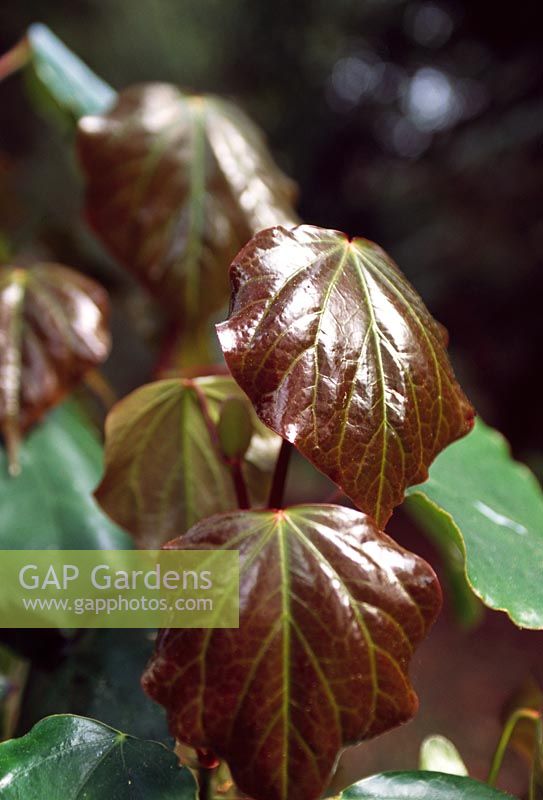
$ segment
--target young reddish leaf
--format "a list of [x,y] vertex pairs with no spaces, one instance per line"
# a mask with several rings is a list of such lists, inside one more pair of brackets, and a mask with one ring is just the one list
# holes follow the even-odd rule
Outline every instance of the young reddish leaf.
[[426,479],[430,462],[446,445],[467,433],[472,427],[474,412],[455,379],[447,355],[444,329],[436,322],[398,268],[378,246],[360,237],[350,241],[340,232],[301,225],[289,231],[280,226],[257,234],[231,265],[233,300],[231,318],[217,327],[222,348],[232,374],[251,399],[262,421],[288,440],[344,490],[360,508],[384,526],[394,506],[402,501],[406,487]]
[[228,296],[227,266],[236,253],[258,229],[275,224],[296,224],[296,216],[292,209],[293,185],[275,166],[258,129],[237,107],[216,97],[191,96],[168,84],[149,84],[124,90],[110,113],[82,119],[79,124],[79,152],[87,180],[87,212],[92,227],[120,262],[135,273],[139,279],[186,328],[223,304]]
[[139,544],[146,547],[159,546],[173,536],[182,533],[203,517],[238,507],[232,470],[222,451],[217,427],[224,402],[230,398],[245,399],[253,425],[253,434],[247,451],[241,461],[241,470],[253,504],[264,505],[270,485],[272,473],[281,440],[260,422],[247,399],[231,377],[218,375],[191,379],[173,379],[157,381],[137,389],[113,408],[106,421],[106,469],[104,477],[96,492],[97,501],[113,520],[132,533]]
[[32,268],[0,267],[0,426],[7,445],[11,471],[14,475],[19,471],[17,455],[21,432],[25,430],[47,410],[61,401],[89,369],[104,361],[109,352],[110,340],[107,326],[108,302],[106,292],[93,281],[65,267],[55,264],[39,264]]
[[218,515],[197,524],[182,538],[167,545],[175,549],[237,549],[240,554],[240,629],[166,630],[160,634],[155,655],[144,677],[144,689],[167,709],[172,734],[192,747],[209,748],[225,759],[239,788],[257,800],[313,800],[321,795],[329,781],[337,756],[344,746],[372,737],[409,719],[417,709],[417,700],[407,675],[409,660],[437,614],[442,596],[433,570],[423,560],[401,548],[375,527],[375,523],[364,514],[342,506],[296,506],[282,511],[240,512]]

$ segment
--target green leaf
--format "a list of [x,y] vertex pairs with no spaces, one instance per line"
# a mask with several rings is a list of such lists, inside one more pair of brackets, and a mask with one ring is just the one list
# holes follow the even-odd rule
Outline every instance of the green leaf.
[[108,114],[83,118],[79,124],[78,146],[87,186],[87,215],[93,229],[123,266],[130,270],[170,313],[175,322],[189,332],[225,303],[229,295],[227,268],[233,256],[257,230],[273,224],[295,224],[297,218],[292,208],[293,184],[275,166],[260,130],[236,106],[217,97],[189,95],[169,84],[148,84],[123,90],[116,105]]
[[[197,521],[218,512],[236,509],[238,505],[231,468],[224,458],[219,442],[217,426],[224,401],[228,398],[246,399],[231,376],[209,376],[195,379],[173,379],[158,381],[137,389],[114,407],[106,420],[106,471],[95,495],[103,509],[120,525],[132,533],[140,545],[147,547],[159,546],[169,539],[182,534]],[[241,468],[253,505],[264,505],[269,491],[272,474],[281,440],[259,421],[247,401],[254,431]]]
[[179,766],[176,756],[159,743],[134,738],[98,722],[81,717],[62,715],[47,718],[38,723],[26,736],[0,744],[0,787],[2,800],[107,800],[196,800],[196,783],[190,771]]
[[19,473],[18,453],[22,430],[26,429],[49,409],[60,402],[80,381],[85,373],[105,360],[111,348],[108,325],[109,305],[106,291],[89,278],[61,265],[44,263],[28,269],[10,266],[0,266],[0,341],[2,345],[0,356],[0,428],[7,445],[10,472],[15,475]]
[[253,434],[253,419],[249,402],[245,397],[230,396],[226,398],[221,408],[217,428],[218,435],[221,449],[225,457],[234,459],[243,457],[249,448]]
[[444,330],[434,320],[398,268],[378,246],[358,237],[351,241],[342,233],[310,226],[300,226],[290,230],[278,226],[257,234],[236,258],[230,271],[233,288],[232,312],[228,321],[216,327],[230,371],[253,403],[262,421],[293,444],[318,468],[338,484],[360,509],[374,517],[382,527],[388,519],[394,506],[402,502],[406,487],[425,479],[430,462],[446,445],[470,431],[474,412],[455,379],[447,356]]
[[543,628],[543,582],[541,578],[541,566],[543,562],[543,493],[537,481],[527,468],[512,459],[507,443],[499,433],[478,420],[474,430],[469,436],[445,450],[432,465],[428,482],[409,490],[406,508],[432,537],[445,542],[449,541],[460,547],[465,557],[465,568],[468,581],[477,596],[490,608],[505,611],[518,626],[536,629]]
[[102,471],[102,448],[74,408],[68,403],[48,415],[44,422],[34,427],[21,446],[20,459],[23,472],[16,478],[8,476],[6,452],[0,447],[0,507],[2,511],[0,526],[0,549],[130,549],[133,545],[131,538],[108,519],[95,503],[92,493]]
[[341,796],[344,800],[499,800],[514,800],[511,796],[470,778],[430,772],[390,772],[376,775],[359,782],[343,792]]
[[419,761],[419,766],[421,770],[440,772],[453,775],[465,776],[469,775],[467,769],[458,751],[452,742],[443,736],[436,735],[425,738],[421,746]]
[[106,83],[97,76],[46,26],[42,24],[34,24],[28,29],[27,40],[29,49],[30,63],[33,75],[45,96],[63,116],[74,121],[85,115],[106,112],[116,100],[116,92]]
[[148,630],[88,630],[71,642],[67,642],[55,658],[44,663],[32,663],[20,711],[18,734],[25,733],[42,718],[53,714],[70,713],[98,719],[133,736],[147,738],[166,743],[171,741],[167,728],[164,711],[141,691],[141,675],[153,651],[154,641],[153,632]]
[[419,704],[408,677],[408,667],[414,649],[425,636],[440,607],[440,588],[432,569],[420,558],[406,551],[377,529],[372,519],[352,509],[332,505],[291,507],[281,511],[236,512],[214,516],[199,523],[168,547],[179,549],[238,549],[240,560],[240,629],[166,630],[159,635],[156,652],[144,677],[144,689],[167,709],[170,729],[177,739],[193,747],[211,749],[227,761],[237,786],[255,800],[316,800],[328,785],[338,754],[346,745],[371,738],[411,718]]

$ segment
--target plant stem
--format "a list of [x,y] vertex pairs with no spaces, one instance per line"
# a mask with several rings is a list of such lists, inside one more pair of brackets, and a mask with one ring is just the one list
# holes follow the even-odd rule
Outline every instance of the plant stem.
[[199,767],[198,772],[198,800],[210,800],[211,788],[211,770],[205,767]]
[[250,504],[247,487],[242,470],[242,464],[240,459],[236,459],[229,462],[236,494],[238,505],[241,510],[250,509]]
[[269,509],[280,508],[283,502],[283,498],[290,458],[293,448],[291,443],[284,439],[277,460],[268,501]]
[[516,726],[522,720],[529,720],[533,722],[537,722],[540,716],[539,712],[528,708],[521,708],[512,713],[508,719],[504,727],[493,758],[487,780],[487,783],[494,788],[500,770],[507,747]]
[[23,67],[28,63],[31,54],[30,45],[26,37],[0,58],[0,82]]
[[210,415],[207,400],[204,394],[195,381],[188,381],[195,393],[211,441],[219,457],[230,469],[238,504],[240,509],[246,509],[250,508],[249,496],[241,465],[241,459],[229,459],[224,456],[221,449],[217,428]]

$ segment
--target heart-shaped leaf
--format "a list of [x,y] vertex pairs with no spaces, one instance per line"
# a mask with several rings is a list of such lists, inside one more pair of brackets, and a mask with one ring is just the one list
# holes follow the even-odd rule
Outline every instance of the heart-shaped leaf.
[[246,398],[230,376],[210,376],[201,378],[161,380],[141,387],[117,404],[109,414],[106,424],[106,472],[95,494],[103,509],[120,525],[131,532],[139,544],[148,547],[159,546],[167,540],[184,532],[197,521],[212,514],[237,508],[238,504],[231,466],[221,451],[217,426],[225,403],[231,398],[245,401],[255,429],[249,447],[241,463],[241,470],[253,504],[264,505],[270,487],[271,477],[281,440],[259,421]]
[[81,797],[90,800],[196,800],[196,782],[188,769],[180,767],[175,754],[158,743],[134,738],[93,720],[69,715],[48,717],[39,723],[26,736],[0,744],[0,793],[3,800],[76,800]]
[[515,800],[511,796],[467,777],[420,771],[422,772],[395,772],[379,774],[366,779],[352,786],[343,792],[341,796],[344,800],[507,800]]
[[543,628],[543,582],[541,578],[541,566],[543,562],[543,492],[535,477],[526,467],[512,459],[507,443],[499,433],[478,420],[473,432],[460,442],[454,444],[438,457],[432,466],[428,482],[409,490],[406,508],[431,536],[459,547],[465,556],[465,566],[468,582],[487,607],[506,612],[518,626],[537,629]]
[[33,429],[21,446],[22,474],[15,480],[8,476],[6,452],[0,447],[0,549],[130,549],[133,545],[131,538],[104,515],[91,496],[102,470],[102,447],[76,411],[68,403],[48,414],[47,419]]
[[150,84],[123,90],[114,108],[107,115],[84,118],[79,123],[78,147],[87,181],[87,214],[92,227],[118,260],[135,274],[182,326],[189,328],[223,304],[228,296],[227,266],[235,254],[258,229],[274,224],[295,224],[296,218],[292,209],[293,185],[275,166],[259,131],[237,106],[215,97],[191,96],[168,84]]
[[69,269],[56,264],[40,264],[30,269],[14,267],[0,267],[0,427],[7,445],[12,474],[19,472],[18,453],[21,431],[25,430],[47,410],[58,403],[79,381],[88,370],[105,360],[109,352],[110,342],[107,325],[108,303],[106,292],[93,281]]
[[426,479],[428,466],[441,449],[470,430],[474,413],[455,379],[447,357],[443,329],[433,320],[422,301],[392,261],[378,246],[361,238],[349,241],[343,233],[302,225],[290,231],[280,226],[260,233],[239,253],[231,268],[233,299],[231,318],[217,327],[220,342],[232,374],[253,402],[262,421],[294,444],[311,461],[341,487],[359,507],[384,526],[394,506],[402,501],[406,487]]
[[157,650],[144,677],[144,689],[167,708],[171,731],[178,739],[194,747],[210,748],[227,761],[237,786],[256,800],[316,800],[327,786],[338,754],[345,745],[370,738],[409,719],[417,709],[417,699],[406,675],[410,657],[438,612],[441,596],[435,574],[423,560],[401,548],[377,529],[370,518],[352,509],[326,505],[293,507],[286,510],[222,514],[203,521],[168,546],[181,549],[232,548],[240,552],[240,628],[232,630],[166,630],[158,637]]

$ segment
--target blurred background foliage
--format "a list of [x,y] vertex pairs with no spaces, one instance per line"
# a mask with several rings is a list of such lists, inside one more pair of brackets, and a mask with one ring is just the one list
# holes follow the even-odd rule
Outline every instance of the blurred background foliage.
[[[482,416],[506,434],[518,455],[543,476],[539,381],[543,340],[541,307],[543,296],[543,45],[537,4],[440,0],[134,0],[29,0],[3,3],[0,9],[0,52],[9,49],[35,20],[45,22],[102,77],[116,88],[147,80],[168,80],[193,90],[231,95],[265,129],[277,161],[300,185],[300,212],[303,220],[376,240],[392,254],[450,333],[452,356],[460,378]],[[115,348],[110,372],[122,372],[123,391],[149,378],[153,355],[139,334],[153,327],[141,294],[97,246],[80,219],[81,184],[68,132],[38,119],[22,90],[21,75],[0,86],[0,258],[40,256],[62,261],[100,278],[117,297],[113,322]]]

